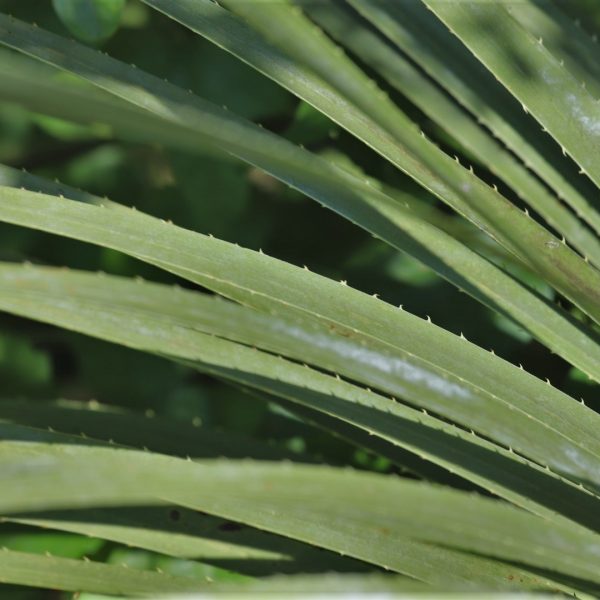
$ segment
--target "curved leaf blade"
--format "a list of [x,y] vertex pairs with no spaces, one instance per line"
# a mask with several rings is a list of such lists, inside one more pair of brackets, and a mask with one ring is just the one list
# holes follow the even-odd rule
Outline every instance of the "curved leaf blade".
[[452,137],[456,139],[496,176],[512,189],[580,252],[596,265],[600,265],[600,239],[590,231],[523,165],[498,141],[475,121],[473,117],[460,107],[400,53],[337,4],[310,0],[296,0],[317,23],[378,72],[393,86],[410,100]]
[[[248,4],[245,0],[226,0],[225,4],[242,15],[272,42],[295,60],[290,60],[222,9],[208,0],[178,0],[172,3],[161,0],[144,0],[149,4],[210,39],[309,102],[352,132],[435,195],[467,218],[540,274],[595,319],[600,319],[600,296],[586,279],[580,277],[585,270],[600,290],[600,273],[589,265],[501,195],[426,139],[410,120],[384,94],[375,92],[371,81],[324,36],[286,0]],[[352,119],[352,124],[345,125],[345,119]],[[307,64],[308,69],[297,66]]]
[[[552,585],[543,577],[527,577],[526,571],[467,553],[474,551],[549,569],[598,584],[597,555],[600,550],[598,536],[547,522],[501,503],[467,494],[377,475],[318,467],[255,464],[249,461],[209,461],[193,463],[163,456],[123,450],[67,446],[35,442],[33,430],[24,442],[1,442],[0,463],[7,492],[0,499],[1,512],[57,506],[96,506],[104,504],[169,501],[315,544],[381,565],[432,584],[454,584],[473,585],[473,581],[505,587],[510,574],[523,572],[523,588],[529,584]],[[491,527],[498,543],[490,547],[487,534]]]
[[[372,189],[370,185],[300,149],[215,106],[164,82],[83,47],[74,52],[72,45],[51,34],[4,17],[0,17],[0,39],[6,44],[75,73],[113,93],[171,121],[195,128],[209,141],[236,156],[260,167],[330,206],[354,222],[360,223],[384,239],[390,239],[390,235],[404,247],[414,249],[413,235],[404,235],[402,221],[411,217],[397,203]],[[483,182],[466,170],[456,171],[456,162],[426,146],[436,160],[442,161],[453,186],[458,186],[464,196],[463,184],[469,186],[468,196],[477,196],[478,215],[487,206],[491,212],[484,218],[490,223],[505,223],[504,231],[526,251],[524,255],[513,246],[506,246],[520,256],[591,316],[600,320],[600,273],[594,269],[507,201],[500,201]],[[455,194],[445,183],[436,190],[447,200]],[[418,134],[410,139],[420,147],[425,142]],[[294,64],[286,61],[286,72],[295,73]],[[428,248],[418,244],[421,253],[430,254]],[[212,2],[208,2],[212,10],[222,10]],[[365,129],[371,132],[373,124],[366,122]],[[441,257],[435,261],[438,266],[445,261]],[[339,97],[332,104],[339,109]],[[481,215],[474,220],[481,226]],[[364,121],[364,117],[359,115],[354,120]],[[311,75],[303,72],[303,79]],[[390,230],[390,218],[394,224]],[[487,225],[484,230],[491,231]]]
[[[316,330],[305,322],[265,316],[247,309],[181,290],[176,293],[166,287],[110,278],[40,269],[5,266],[0,271],[0,307],[17,314],[36,318],[104,339],[173,358],[212,374],[283,398],[342,420],[426,459],[552,521],[567,518],[600,531],[596,498],[512,453],[432,417],[347,382],[259,351],[257,347],[279,352],[323,367],[342,366],[351,359],[346,352],[337,352],[335,344],[329,344],[333,357],[323,358],[315,348],[296,334],[301,331],[312,341]],[[553,459],[560,441],[547,434],[537,441],[546,461]],[[422,399],[430,395],[424,383],[415,387]],[[524,426],[530,439],[534,439],[532,422],[526,419]],[[354,379],[363,377],[364,368],[348,371]],[[321,343],[327,336],[334,342],[336,336],[320,331]],[[242,340],[247,346],[232,343],[223,338]],[[491,419],[498,416],[493,407],[487,410]],[[518,421],[513,413],[512,428],[516,430]],[[493,438],[496,432],[486,429],[486,435]],[[382,354],[379,361],[388,360]]]
[[559,146],[542,137],[538,124],[523,111],[521,105],[506,89],[499,87],[493,76],[437,19],[433,18],[422,2],[391,3],[380,0],[349,0],[353,6],[395,44],[404,51],[509,147],[527,167],[532,169],[563,199],[581,216],[591,223],[597,222],[587,196],[593,192],[593,185],[582,186],[580,182],[575,183],[572,178],[577,172],[562,158]]
[[139,596],[158,593],[165,594],[169,593],[198,591],[206,588],[207,583],[186,577],[171,576],[166,574],[95,562],[48,556],[0,549],[0,580],[5,583],[76,592],[84,590],[92,593]]
[[[595,99],[548,49],[515,19],[504,3],[424,0],[427,5],[463,42],[475,55],[519,100],[580,166],[583,171],[600,188],[600,158],[597,150],[600,142],[600,110]],[[511,40],[510,54],[506,45],[496,43],[492,37],[477,35],[478,25],[483,22],[494,22],[494,36]],[[587,211],[586,215],[594,218],[593,225],[600,232],[600,214]],[[531,76],[524,77],[517,64],[523,65]]]
[[[256,253],[249,252],[211,238],[199,236],[160,222],[152,239],[147,234],[154,219],[118,206],[113,211],[110,204],[104,208],[45,197],[14,189],[5,189],[2,196],[12,198],[3,211],[19,214],[19,204],[26,209],[16,222],[28,225],[33,221],[43,221],[42,228],[97,242],[118,249],[129,249],[134,256],[141,257],[144,244],[157,258],[153,263],[164,268],[166,257],[170,255],[170,270],[217,291],[263,310],[271,311],[277,306],[295,314],[312,314],[327,327],[345,335],[344,344],[363,338],[365,343],[397,356],[390,362],[373,363],[368,352],[352,352],[355,359],[375,369],[378,385],[431,410],[439,412],[487,435],[492,432],[495,439],[529,455],[532,451],[539,461],[592,483],[597,476],[596,459],[591,459],[598,444],[593,422],[596,415],[549,386],[474,346],[430,324],[348,288]],[[562,442],[554,445],[551,461],[546,450],[538,453],[531,429],[537,424],[541,428],[538,443],[553,430],[562,429],[564,433],[557,438],[580,447],[584,454],[570,454],[562,451]],[[177,234],[172,247],[164,246],[165,236]],[[43,198],[46,203],[44,213],[40,215],[38,201]],[[588,466],[582,470],[583,455],[589,455]],[[515,420],[516,411],[526,417],[524,421]],[[327,302],[328,297],[336,297],[335,307]],[[119,214],[118,230],[112,214]],[[231,267],[228,273],[222,270],[227,261]],[[463,398],[463,402],[448,402],[452,398]],[[505,387],[505,381],[512,381],[510,390]],[[190,251],[188,241],[192,241],[194,250]],[[473,402],[479,407],[475,412]]]

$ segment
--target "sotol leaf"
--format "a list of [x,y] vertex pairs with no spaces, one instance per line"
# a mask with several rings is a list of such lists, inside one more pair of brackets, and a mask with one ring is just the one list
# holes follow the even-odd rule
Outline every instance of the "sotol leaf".
[[[544,45],[542,39],[537,39],[514,18],[502,3],[477,2],[448,0],[424,0],[431,9],[467,46],[561,145],[595,184],[600,187],[600,160],[597,150],[600,137],[600,111],[596,100]],[[494,23],[494,36],[480,36],[482,23]],[[585,214],[592,217],[596,230],[600,232],[600,214],[587,210]],[[510,45],[496,43],[499,37],[511,41]],[[523,76],[523,69],[531,75]]]
[[[466,217],[545,278],[594,318],[600,318],[598,294],[581,277],[582,270],[589,271],[584,261],[506,199],[424,137],[416,126],[349,60],[287,0],[252,3],[252,7],[244,0],[226,0],[226,5],[241,14],[276,46],[271,45],[230,14],[208,0],[179,0],[167,3],[162,0],[145,1],[222,46],[318,108],[352,132],[435,195]],[[590,268],[589,276],[600,286],[600,273]]]
[[84,590],[94,593],[121,595],[134,595],[138,596],[159,593],[200,591],[206,587],[206,583],[191,578],[172,576],[166,574],[129,568],[117,565],[32,554],[2,549],[0,553],[0,581],[7,583],[76,592]]
[[[183,361],[206,372],[283,398],[339,419],[418,455],[550,520],[570,519],[600,530],[596,515],[596,498],[508,451],[387,398],[333,377],[259,351],[256,347],[275,351],[321,367],[344,369],[344,363],[355,363],[347,337],[342,344],[329,329],[322,330],[303,320],[268,317],[251,310],[182,290],[176,293],[166,287],[86,274],[57,272],[53,270],[13,267],[2,267],[0,307],[15,313],[40,319],[108,340]],[[539,452],[545,461],[564,460],[564,451],[555,452],[564,442],[549,432],[535,438],[531,419],[522,420],[514,411],[511,416],[513,432],[522,427],[528,431],[528,452]],[[477,410],[496,422],[496,428],[484,429],[486,435],[495,438],[499,411],[491,405]],[[429,382],[425,380],[411,382],[421,399],[431,397]],[[348,370],[353,379],[363,379],[370,365],[361,364]],[[390,356],[370,351],[371,364],[387,362]],[[329,348],[329,356],[324,357],[319,348]],[[247,345],[232,343],[223,338],[243,341]],[[453,406],[452,399],[444,403]]]
[[395,44],[405,52],[514,152],[527,167],[535,171],[555,192],[559,198],[563,199],[582,217],[592,223],[597,219],[587,197],[594,190],[592,185],[582,186],[583,181],[575,182],[576,171],[561,155],[560,148],[542,133],[538,124],[524,112],[520,103],[506,90],[498,86],[494,77],[440,22],[433,18],[421,1],[415,2],[392,3],[380,0],[349,0],[353,6]]
[[[7,491],[0,499],[0,511],[49,508],[53,506],[96,506],[109,503],[118,504],[171,502],[235,520],[351,555],[433,584],[444,582],[470,584],[474,575],[478,581],[505,586],[509,575],[524,574],[521,586],[549,584],[543,577],[528,577],[518,568],[489,561],[467,553],[473,551],[580,577],[589,582],[599,582],[596,566],[600,552],[600,543],[596,535],[553,524],[493,500],[378,475],[325,468],[284,465],[262,465],[250,462],[210,461],[194,463],[147,453],[35,442],[35,430],[22,432],[24,441],[3,441],[0,447],[0,462]],[[489,535],[494,535],[495,545],[489,546]]]
[[[414,224],[414,216],[393,200],[373,189],[369,181],[364,182],[240,118],[236,118],[226,111],[128,66],[82,47],[75,53],[72,46],[55,36],[7,18],[0,18],[0,36],[4,43],[74,72],[109,91],[170,121],[196,129],[208,141],[238,157],[260,167],[312,196],[391,243],[418,253],[429,261],[440,230],[429,231],[427,244],[423,245],[422,239],[425,235],[421,222]],[[600,289],[600,274],[540,227],[509,203],[490,196],[489,191],[477,198],[477,213],[484,209],[479,200],[484,198],[491,211],[485,219],[495,216],[516,244],[506,246],[523,259],[593,317],[600,318],[597,288]],[[485,185],[465,169],[457,173],[455,162],[434,153],[457,177],[451,185],[460,187],[468,185],[470,202],[478,189]],[[318,78],[306,88],[311,73],[304,73],[299,77],[293,64],[285,60],[286,72],[294,76],[293,80],[308,90],[320,89]],[[441,270],[451,254],[447,250],[437,253],[435,264]],[[348,112],[356,123],[364,121],[364,117]],[[454,197],[450,189],[443,186],[445,199]],[[339,110],[339,98],[328,102]],[[413,139],[420,146],[424,140],[418,134]],[[208,2],[212,10],[219,9],[213,2]],[[271,65],[272,56],[268,53],[267,65]],[[366,129],[370,132],[373,126],[367,122]],[[478,216],[474,222],[482,224]],[[453,242],[444,239],[445,244]]]
[[[522,164],[498,141],[469,114],[458,105],[400,52],[394,48],[342,7],[333,3],[302,0],[301,4],[308,14],[343,44],[378,72],[451,136],[463,145],[479,161],[507,185],[513,188],[515,192],[584,255],[597,265],[600,265],[600,240],[569,210]],[[383,25],[388,26],[396,24],[392,19],[386,19]],[[399,25],[415,25],[408,20],[400,21]],[[426,52],[420,51],[419,57]]]

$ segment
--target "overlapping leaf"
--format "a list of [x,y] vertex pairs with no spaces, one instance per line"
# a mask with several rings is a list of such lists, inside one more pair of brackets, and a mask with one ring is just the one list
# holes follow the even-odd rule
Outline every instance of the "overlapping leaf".
[[[363,181],[241,119],[235,117],[226,111],[153,77],[84,48],[74,54],[72,44],[13,20],[2,19],[3,42],[25,49],[33,55],[74,72],[113,93],[169,121],[192,128],[208,142],[268,171],[277,177],[298,188],[389,242],[414,254],[478,297],[497,286],[491,282],[484,286],[465,277],[463,263],[477,258],[466,254],[460,244],[448,251],[448,245],[455,246],[454,240],[429,227],[395,201],[373,189],[369,181]],[[528,239],[526,255],[516,254],[533,263],[536,269],[593,316],[599,310],[595,291],[600,288],[600,273],[583,262],[568,249],[531,221],[522,221],[523,215],[511,203],[499,201],[491,205],[502,214],[498,219],[521,245]],[[309,72],[296,75],[297,68],[293,62],[286,60],[278,72],[321,97],[319,79],[312,79]],[[342,115],[350,114],[352,122],[363,122],[366,117],[353,113],[349,104],[346,112],[339,109],[340,98],[327,100]],[[484,184],[465,169],[460,181],[476,187]],[[565,277],[564,273],[570,273],[568,290],[556,280]],[[447,266],[456,251],[461,253],[460,259]],[[269,53],[268,65],[278,64]],[[550,270],[540,268],[539,261],[546,263]],[[208,2],[211,10],[220,10],[214,3]],[[450,160],[450,173],[454,172],[455,162]],[[365,123],[366,130],[372,132],[372,123]],[[487,279],[499,276],[496,269]],[[488,270],[483,264],[478,262],[478,268]],[[524,223],[524,231],[520,230],[519,223]],[[467,279],[462,286],[458,282]],[[451,273],[458,270],[459,276]]]
[[[283,451],[234,436],[224,440],[190,427],[183,434],[144,422],[128,432],[133,419],[82,411],[80,424],[62,406],[27,415],[26,404],[0,404],[1,509],[13,522],[86,534],[174,556],[229,561],[264,560],[263,569],[229,563],[236,571],[262,575],[291,559],[287,572],[313,568],[320,562],[313,545],[360,559],[324,558],[338,572],[380,566],[434,586],[478,584],[598,594],[600,457],[597,414],[559,391],[460,338],[360,292],[263,255],[181,229],[105,200],[1,167],[0,220],[122,251],[240,303],[163,286],[100,275],[0,264],[0,309],[175,360],[240,387],[275,397],[293,413],[428,477],[452,486],[486,490],[509,503],[386,476],[322,467],[221,460],[196,462],[121,448],[93,437],[109,438],[180,455],[215,456],[225,444],[233,455],[280,459]],[[376,182],[303,150],[213,105],[122,63],[6,17],[0,17],[0,42],[88,80],[95,88],[48,86],[51,112],[85,122],[95,116],[135,139],[159,141],[198,152],[218,152],[256,165],[426,264],[481,301],[523,325],[543,343],[595,379],[600,380],[600,346],[597,332],[544,300],[402,202]],[[596,321],[600,321],[600,273],[539,225],[432,144],[367,76],[287,0],[249,5],[245,0],[222,0],[229,11],[208,0],[144,0],[250,64],[320,110],[469,219]],[[594,119],[598,112],[581,80],[595,93],[596,49],[585,36],[560,45],[561,31],[574,31],[554,6],[546,15],[533,0],[516,7],[493,3],[424,0],[580,165],[583,174],[599,185]],[[396,7],[376,0],[349,0],[351,4],[478,117],[585,220],[598,229],[600,221],[589,199],[591,182],[574,184],[568,161],[554,157],[553,138],[544,138],[508,92],[505,112],[492,77],[419,1]],[[361,37],[351,37],[345,28],[360,21],[358,14],[299,0],[313,17],[400,90],[412,79],[418,86],[406,94],[435,121],[449,113],[465,126],[456,138],[483,159],[581,252],[597,262],[599,240],[551,192],[394,48],[360,24]],[[0,577],[4,581],[64,589],[129,594],[206,588],[203,582],[142,572],[126,575],[112,566],[42,557],[6,551],[0,559]],[[3,97],[43,109],[44,68],[37,83],[16,72],[12,56],[6,63]],[[227,542],[214,532],[223,521],[252,526]],[[52,424],[72,433],[87,429],[93,438],[67,436],[24,426]],[[483,22],[504,35],[503,44],[475,30]],[[182,527],[161,522],[175,510]],[[414,22],[400,23],[398,13],[414,11]],[[416,31],[429,31],[413,46],[409,43]],[[563,86],[556,98],[549,93],[557,81]],[[438,59],[447,50],[449,70]],[[403,590],[405,578],[389,584]],[[533,76],[518,77],[525,65]],[[473,82],[462,76],[473,68]]]
[[[595,519],[597,499],[507,451],[392,400],[333,377],[258,350],[264,348],[322,367],[344,371],[344,363],[354,364],[347,372],[353,379],[364,380],[370,369],[369,362],[355,365],[352,353],[365,348],[337,338],[336,334],[301,319],[278,318],[181,290],[175,293],[166,287],[90,275],[4,265],[0,272],[0,307],[20,315],[37,318],[104,339],[184,361],[204,371],[275,395],[336,418],[402,447],[511,501],[549,519],[561,521],[566,517],[600,531],[600,524]],[[415,379],[412,383],[417,393],[426,398],[430,395],[431,381]],[[557,455],[548,435],[538,445],[547,458]],[[369,353],[371,364],[383,363],[391,358],[372,347]],[[248,345],[234,344],[225,338],[241,341]],[[494,432],[485,430],[486,436],[495,437]],[[321,348],[328,348],[328,356],[322,353]],[[410,385],[409,378],[405,376],[404,385]]]
[[[484,124],[518,156],[528,168],[533,170],[563,199],[582,217],[597,227],[598,219],[589,201],[589,194],[593,192],[593,186],[584,186],[582,181],[575,181],[577,171],[562,158],[559,146],[547,138],[543,138],[539,127],[523,110],[521,105],[509,92],[498,85],[493,73],[487,71],[445,27],[429,13],[421,0],[415,2],[391,3],[379,0],[350,0],[351,4],[395,44],[403,50],[479,120]],[[593,240],[580,228],[585,239],[578,237],[577,229],[571,228],[574,223],[570,220],[569,232],[578,246]],[[495,22],[484,20],[481,30],[489,25],[495,32]],[[569,225],[564,220],[554,224],[559,230]],[[548,202],[541,199],[545,206],[537,208],[547,214]],[[528,198],[530,202],[537,204],[541,200]],[[558,215],[552,214],[550,222]],[[550,11],[553,3],[547,3]],[[525,69],[527,76],[532,73]]]
[[[393,86],[405,95],[429,117],[466,148],[475,157],[501,180],[514,189],[516,193],[583,254],[596,264],[600,266],[600,240],[572,212],[562,205],[557,197],[553,196],[539,180],[470,115],[458,105],[420,71],[400,52],[392,47],[338,4],[308,0],[302,0],[301,4],[307,13],[343,44],[382,75]],[[409,20],[399,20],[398,26],[411,25]],[[390,19],[385,19],[382,26],[389,26]]]
[[[595,535],[546,521],[492,500],[379,475],[324,468],[228,461],[191,462],[147,453],[36,441],[36,430],[13,431],[13,441],[4,441],[0,447],[0,463],[7,492],[0,499],[1,512],[63,507],[172,502],[316,544],[411,576],[434,585],[444,582],[467,585],[474,578],[491,586],[506,586],[512,575],[522,579],[520,586],[550,586],[552,581],[517,567],[477,556],[469,551],[556,571],[557,580],[565,572],[582,579],[591,587],[599,582],[595,566],[600,549]],[[497,543],[490,547],[488,540],[490,528]]]
[[[235,54],[317,107],[375,149],[429,190],[469,219],[544,277],[595,319],[600,317],[596,285],[600,290],[600,272],[590,268],[576,255],[494,190],[423,137],[413,123],[350,61],[345,58],[329,40],[285,0],[249,5],[245,1],[227,0],[226,5],[240,13],[275,45],[285,49],[285,56],[243,23],[208,0],[192,2],[185,0],[166,3],[161,0],[148,0],[148,4],[156,7]],[[583,271],[588,271],[589,279],[581,278]]]
[[[537,38],[512,16],[503,3],[492,3],[425,0],[426,3],[494,74],[560,144],[564,149],[580,166],[582,170],[596,185],[600,187],[600,159],[597,152],[600,135],[600,111],[596,99],[590,93],[543,43],[543,38]],[[479,35],[481,24],[494,22],[494,37]],[[594,225],[600,231],[600,215],[592,213],[595,218]],[[510,42],[502,44],[495,42],[499,37]],[[525,68],[531,76],[525,78],[522,73]]]

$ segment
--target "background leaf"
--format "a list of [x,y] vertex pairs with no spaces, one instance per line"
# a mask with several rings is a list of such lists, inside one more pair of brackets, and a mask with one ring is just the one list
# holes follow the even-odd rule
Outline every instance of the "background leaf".
[[83,41],[92,44],[98,44],[112,36],[118,27],[121,16],[126,0],[52,0],[53,7],[61,20],[74,36]]

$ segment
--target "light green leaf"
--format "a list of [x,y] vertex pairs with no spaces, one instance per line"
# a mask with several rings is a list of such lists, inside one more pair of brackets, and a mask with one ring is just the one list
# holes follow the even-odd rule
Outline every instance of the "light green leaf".
[[[213,298],[160,286],[108,277],[4,265],[0,270],[0,307],[20,315],[32,317],[135,348],[180,360],[203,371],[283,398],[342,420],[392,444],[396,444],[511,501],[551,520],[564,521],[566,517],[600,531],[596,498],[512,453],[432,417],[342,380],[260,351],[256,347],[272,350],[327,368],[338,367],[343,373],[344,363],[351,363],[348,372],[353,379],[362,379],[369,370],[369,362],[356,365],[353,355],[366,352],[364,346],[350,343],[355,334],[340,342],[332,332],[299,319],[274,318]],[[533,419],[520,420],[517,411],[509,412],[512,436],[523,430],[522,438],[527,440],[527,453],[538,452],[541,460],[553,464],[581,451],[573,440],[568,447],[555,430],[558,424],[535,437],[536,423]],[[482,431],[487,437],[496,438],[500,415],[492,400],[475,411],[479,423],[494,422]],[[404,379],[401,385],[414,387],[416,403],[432,397],[431,381],[446,382],[432,373],[429,381]],[[371,349],[368,354],[373,364],[394,360]],[[442,414],[449,414],[456,401],[446,397]],[[238,339],[248,345],[235,344],[222,338]],[[319,348],[328,350],[329,356],[324,357]]]
[[[490,499],[384,476],[337,469],[221,460],[195,463],[158,455],[115,449],[36,442],[36,430],[22,430],[0,445],[0,464],[5,492],[0,499],[0,511],[7,512],[48,508],[172,502],[328,548],[411,576],[434,585],[443,583],[471,585],[475,582],[506,588],[510,574],[522,578],[519,587],[550,585],[544,576],[526,576],[528,571],[468,554],[469,550],[581,578],[589,584],[599,583],[597,569],[600,546],[597,535],[546,521]],[[488,543],[493,534],[494,546]]]
[[577,249],[594,263],[600,266],[600,239],[590,231],[523,165],[508,150],[436,85],[399,52],[339,5],[329,2],[315,2],[311,0],[296,0],[306,12],[332,35],[378,72],[451,136],[457,140],[482,164],[509,186]]
[[552,2],[541,3],[529,0],[525,0],[518,3],[506,3],[507,10],[531,33],[542,40],[547,49],[554,55],[565,62],[569,71],[585,84],[596,97],[600,97],[600,50],[597,43],[582,26],[574,21],[565,14],[559,4]]
[[[83,47],[76,52],[60,38],[7,18],[0,18],[0,38],[7,44],[74,72],[109,91],[170,121],[192,127],[208,141],[240,158],[263,168],[279,178],[302,190],[381,237],[430,261],[435,260],[436,268],[446,270],[443,266],[450,255],[447,248],[434,259],[430,256],[440,230],[429,231],[427,246],[423,249],[419,238],[425,235],[420,224],[412,223],[411,214],[391,199],[373,189],[369,181],[363,182],[333,166],[240,118],[236,118],[226,111],[153,77]],[[600,273],[587,264],[530,219],[523,220],[523,214],[508,202],[498,201],[495,195],[490,207],[499,221],[507,224],[505,229],[519,246],[526,247],[526,256],[517,251],[516,255],[528,259],[528,263],[592,316],[600,319],[600,305],[597,291],[600,287]],[[446,166],[453,186],[468,184],[474,193],[483,183],[464,169],[457,174],[454,161],[450,160]],[[303,84],[309,90],[320,81],[308,81],[309,73],[293,80]],[[286,60],[286,77],[297,73],[294,64]],[[412,140],[419,145],[426,142],[417,134]],[[482,196],[477,198],[477,211],[483,210]],[[212,10],[222,10],[215,4],[208,2]],[[338,99],[329,103],[340,109]],[[372,124],[366,123],[366,130],[372,133]],[[452,192],[444,187],[445,199]],[[445,163],[445,155],[434,155]]]
[[[559,146],[547,137],[543,138],[538,124],[524,112],[519,102],[506,90],[498,85],[492,74],[438,21],[426,9],[421,0],[414,2],[392,3],[380,0],[350,0],[351,4],[395,44],[405,52],[514,152],[528,168],[533,170],[563,199],[579,214],[591,222],[595,222],[594,212],[587,197],[593,190],[593,186],[572,181],[576,170],[562,158]],[[585,240],[579,239],[577,246],[590,241],[588,235]],[[565,226],[565,222],[553,225],[559,228]]]
[[[460,287],[487,304],[513,318],[543,341],[554,351],[591,376],[600,379],[599,349],[572,319],[543,300],[537,298],[500,270],[435,227],[431,226],[408,207],[378,191],[370,180],[361,179],[262,130],[167,84],[112,60],[105,56],[92,53],[91,60],[106,63],[110,72],[116,71],[116,80],[103,79],[99,81],[85,69],[81,74],[86,74],[95,82],[126,98],[132,98],[139,107],[152,108],[155,114],[182,128],[192,126],[203,142],[217,139],[227,148],[240,152],[240,144],[244,144],[242,155],[262,166],[285,181],[299,188],[397,247],[414,255]],[[22,185],[28,178],[5,170],[2,179],[12,185]],[[142,78],[146,90],[127,82],[132,78],[136,81]],[[165,102],[169,109],[159,109]],[[54,37],[49,40],[62,46]],[[125,83],[118,83],[125,74]],[[57,60],[54,52],[51,60]]]
[[[266,311],[281,310],[296,316],[309,314],[339,338],[334,344],[324,344],[313,338],[291,328],[288,334],[326,356],[339,347],[346,368],[363,372],[368,369],[375,379],[368,381],[374,386],[445,416],[558,470],[589,482],[598,481],[597,458],[600,452],[595,423],[597,415],[553,388],[485,351],[429,323],[354,290],[257,253],[246,251],[216,239],[191,233],[137,212],[109,204],[104,208],[33,194],[22,190],[3,188],[0,200],[2,219],[30,226],[35,222],[37,227],[126,251],[234,299]],[[559,437],[543,451],[537,443],[547,445],[551,430]],[[568,440],[581,450],[566,452],[562,445]],[[598,344],[590,343],[591,351],[598,350]],[[45,202],[43,213],[39,209],[39,201]],[[374,359],[380,352],[386,359]],[[333,306],[328,299],[336,297]]]
[[225,0],[225,4],[241,14],[273,44],[284,51],[284,55],[238,20],[209,0],[179,0],[172,2],[161,0],[144,0],[150,4],[233,53],[319,109],[353,133],[434,194],[470,220],[545,278],[595,319],[600,319],[600,298],[587,281],[580,279],[582,272],[587,271],[600,290],[600,273],[586,265],[584,261],[506,199],[424,137],[418,129],[357,66],[344,56],[332,42],[317,29],[287,0],[248,3],[244,0]]
[[[174,506],[159,507],[137,506],[128,508],[84,509],[77,511],[52,511],[17,514],[0,517],[0,522],[17,523],[69,532],[137,547],[175,557],[200,560],[250,575],[267,575],[271,573],[306,573],[328,570],[361,572],[365,568],[356,561],[316,550],[310,546],[272,535],[219,518]],[[22,418],[14,418],[15,424],[0,424],[0,439],[25,438],[32,435],[39,440],[70,445],[115,447],[113,441],[103,443],[85,436],[58,434],[49,426],[39,430],[20,425],[30,420]],[[80,416],[86,411],[78,410],[81,420],[88,423],[99,420],[102,427],[107,419],[96,419],[102,414],[96,409],[88,411],[87,419]],[[14,411],[21,417],[23,410],[11,411],[11,405],[1,402],[2,417]],[[239,452],[235,447],[230,451],[224,450],[220,455],[236,456]],[[223,446],[229,441],[230,434],[221,432]],[[19,550],[18,544],[10,543],[10,549]],[[58,415],[59,424],[65,421]]]
[[202,155],[217,155],[222,159],[234,160],[227,154],[209,146],[204,138],[184,127],[174,125],[79,78],[28,57],[2,48],[0,52],[0,73],[3,83],[0,93],[0,97],[7,102],[14,102],[31,110],[81,124],[100,126],[105,135],[111,134],[128,141],[163,144],[168,147],[193,152]]
[[[226,600],[234,599],[264,600],[265,596],[274,597],[293,596],[297,600],[307,600],[324,595],[334,595],[337,600],[354,600],[357,596],[376,597],[383,595],[401,599],[416,594],[423,600],[429,600],[431,587],[409,579],[392,575],[341,575],[332,573],[318,576],[301,576],[293,577],[277,576],[238,584],[214,582],[208,591],[203,593],[202,599],[219,598]],[[177,597],[161,598],[156,600],[195,600],[195,598]],[[479,600],[478,597],[473,596],[473,600]],[[541,600],[536,596],[533,600]]]
[[19,514],[2,517],[5,522],[25,524],[31,526],[71,532],[104,540],[108,540],[174,557],[201,561],[251,576],[264,576],[273,573],[323,573],[328,571],[347,572],[360,572],[370,568],[366,564],[286,538],[245,526],[238,523],[174,505],[146,506],[60,510]]
[[[310,464],[310,458],[238,436],[220,435],[192,426],[84,409],[82,405],[52,405],[39,410],[33,402],[0,402],[0,522],[20,540],[38,539],[30,548],[12,545],[0,552],[0,582],[113,594],[172,593],[211,590],[202,575],[211,572],[249,584],[247,574],[392,571],[393,590],[434,590],[546,591],[580,597],[600,597],[600,415],[564,393],[452,333],[349,287],[256,252],[187,230],[92,195],[0,166],[0,221],[102,246],[116,261],[121,252],[225,297],[109,275],[0,263],[0,310],[155,355],[136,358],[171,372],[218,379],[246,393],[231,409],[237,418],[255,395],[306,434],[306,420],[379,455],[380,466],[355,461],[371,471]],[[83,135],[102,138],[112,134],[94,118],[105,119],[126,136],[244,161],[300,191],[398,249],[407,252],[492,309],[506,327],[520,327],[528,342],[533,336],[573,364],[576,371],[600,382],[600,253],[600,241],[570,210],[600,230],[600,213],[593,208],[593,183],[600,183],[600,159],[586,155],[594,149],[593,95],[600,87],[573,85],[594,76],[596,50],[588,38],[561,44],[558,36],[572,30],[559,10],[541,11],[537,0],[527,0],[517,9],[496,0],[417,0],[406,5],[415,15],[395,49],[361,19],[360,12],[388,37],[403,6],[370,0],[324,5],[333,37],[343,40],[355,22],[369,35],[347,40],[358,61],[354,62],[290,0],[219,0],[143,0],[137,7],[148,15],[146,3],[216,43],[304,100],[304,107],[339,125],[389,162],[377,163],[383,181],[397,180],[394,165],[463,216],[464,230],[418,204],[436,200],[421,192],[409,200],[355,168],[313,153],[166,82],[72,41],[0,15],[0,43],[64,71],[47,85],[48,65],[19,70],[12,54],[0,69],[7,74],[0,98],[68,117],[93,124]],[[442,141],[499,169],[512,190],[501,196],[487,171],[480,180],[427,138],[362,69],[365,62],[399,88],[416,80],[411,99],[434,121],[449,113],[464,130],[455,137],[445,121],[434,128]],[[135,546],[136,550],[117,549],[111,556],[149,557],[196,575],[184,578],[137,570],[124,587],[123,570],[109,571],[106,565],[48,556],[30,566],[29,557],[54,536],[83,541],[88,534],[108,552],[114,543]],[[577,241],[578,255],[509,201],[515,191],[527,198],[557,231]],[[436,79],[460,100],[462,94],[491,114],[488,133],[437,87]],[[391,460],[432,480],[418,482],[397,475]],[[86,355],[98,343],[69,335]],[[474,229],[492,246],[464,243]],[[502,148],[491,123],[518,147]],[[554,103],[549,80],[566,85]],[[443,21],[450,21],[467,46],[450,35]],[[492,32],[484,39],[472,26],[476,22]],[[537,281],[546,286],[546,299],[532,290]],[[409,52],[410,35],[427,31]],[[568,151],[582,167],[578,181]],[[445,76],[428,76],[447,61]],[[274,590],[281,581],[252,589]],[[379,243],[364,246],[390,254]],[[566,194],[566,208],[552,194]],[[578,147],[583,128],[590,136]],[[571,103],[569,119],[559,114]]]
[[[583,174],[587,175],[596,185],[600,187],[600,158],[597,151],[600,138],[600,109],[596,100],[550,50],[544,46],[543,38],[537,38],[512,16],[505,3],[499,3],[446,0],[425,0],[426,4],[521,103],[580,166]],[[600,214],[587,206],[577,206],[583,215],[600,233]],[[485,23],[494,23],[493,34],[481,36],[481,30]],[[497,43],[500,38],[505,43]]]
[[115,565],[19,552],[4,549],[0,551],[0,581],[7,583],[76,592],[83,590],[98,593],[120,595],[132,595],[165,594],[171,592],[190,592],[205,589],[206,582],[149,571],[144,571]]

